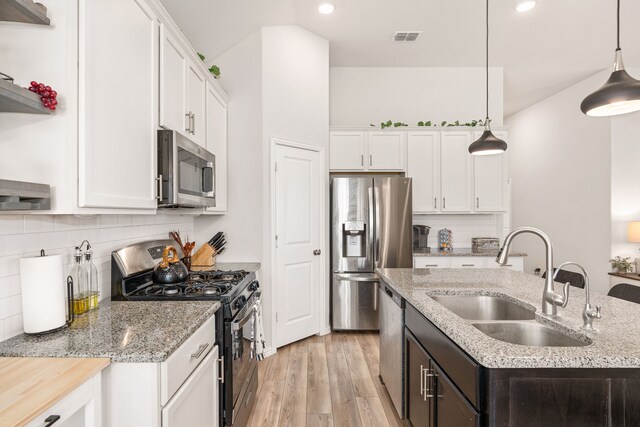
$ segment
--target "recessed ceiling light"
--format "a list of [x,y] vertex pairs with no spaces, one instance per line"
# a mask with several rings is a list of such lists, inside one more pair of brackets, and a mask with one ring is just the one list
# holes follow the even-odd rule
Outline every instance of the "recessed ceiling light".
[[516,10],[519,12],[525,12],[529,11],[535,7],[537,2],[535,1],[537,0],[519,0],[516,6]]
[[323,3],[319,5],[318,10],[320,13],[325,14],[330,14],[334,12],[335,10],[335,5],[330,3]]

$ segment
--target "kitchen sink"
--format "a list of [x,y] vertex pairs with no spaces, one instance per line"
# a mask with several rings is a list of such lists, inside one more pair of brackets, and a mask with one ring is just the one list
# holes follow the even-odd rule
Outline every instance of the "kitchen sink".
[[589,345],[591,343],[576,339],[554,329],[536,322],[492,322],[472,323],[473,326],[485,334],[495,339],[514,344],[529,346],[545,346],[576,347]]
[[534,311],[517,304],[497,297],[477,295],[434,295],[430,297],[460,317],[467,320],[485,321],[490,320],[531,320],[535,319],[535,315]]

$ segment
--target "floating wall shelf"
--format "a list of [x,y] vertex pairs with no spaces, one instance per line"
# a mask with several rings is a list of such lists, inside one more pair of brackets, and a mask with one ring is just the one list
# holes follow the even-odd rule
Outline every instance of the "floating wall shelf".
[[46,14],[47,8],[40,3],[35,3],[31,0],[0,0],[0,21],[6,21],[26,23],[42,25],[49,25],[50,21]]
[[52,111],[45,107],[42,103],[39,95],[8,81],[0,79],[0,112],[26,113],[35,114],[50,114]]

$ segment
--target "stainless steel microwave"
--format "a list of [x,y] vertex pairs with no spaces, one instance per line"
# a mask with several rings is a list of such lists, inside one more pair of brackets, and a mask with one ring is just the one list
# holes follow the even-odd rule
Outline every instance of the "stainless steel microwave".
[[158,179],[159,183],[158,196],[158,208],[184,208],[215,207],[215,155],[179,133],[171,130],[158,130]]

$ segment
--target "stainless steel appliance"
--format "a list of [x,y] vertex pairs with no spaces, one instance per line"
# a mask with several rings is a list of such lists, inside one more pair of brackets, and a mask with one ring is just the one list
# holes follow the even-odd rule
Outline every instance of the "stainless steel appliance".
[[413,225],[413,251],[429,251],[428,239],[429,233],[431,227],[423,225]]
[[[138,243],[118,250],[112,253],[111,269],[112,273],[112,300],[146,301],[153,300],[202,300],[219,301],[222,305],[216,316],[216,344],[220,347],[221,379],[220,390],[221,426],[245,426],[254,404],[258,386],[257,359],[255,347],[258,336],[256,329],[257,313],[261,303],[261,294],[255,273],[243,271],[227,271],[191,272],[185,282],[166,285],[153,282],[153,269],[161,259],[165,247],[175,244],[174,240],[158,240]],[[178,256],[182,255],[181,250],[177,247]]]
[[215,207],[215,155],[177,132],[168,130],[158,130],[158,153],[157,157],[158,167],[158,208],[182,208]]
[[376,268],[412,268],[412,238],[411,234],[412,214],[412,206],[411,179],[402,177],[359,177],[334,177],[331,182],[331,203],[332,226],[331,238],[332,280],[332,327],[336,330],[377,330],[379,326],[378,276],[374,273]]
[[379,374],[382,382],[385,386],[400,418],[404,420],[404,316],[405,300],[384,283],[380,281],[380,343]]

